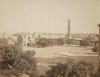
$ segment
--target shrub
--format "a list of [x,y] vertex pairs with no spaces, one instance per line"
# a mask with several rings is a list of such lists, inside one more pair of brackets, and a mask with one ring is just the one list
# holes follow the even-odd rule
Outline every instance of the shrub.
[[[23,73],[32,74],[36,69],[36,60],[33,56],[35,55],[35,51],[29,51],[23,52],[23,50],[21,48],[14,45],[3,45],[5,46],[0,46],[0,50],[1,54],[0,55],[2,59],[2,64],[2,68],[5,68],[3,66],[7,66],[5,67],[9,66],[13,68],[9,69],[7,68],[10,72],[7,73],[7,75],[12,74],[18,75],[19,73]],[[6,72],[5,73],[6,75]]]
[[66,39],[66,43],[69,44],[67,45],[74,44],[74,39]]
[[1,54],[0,55],[2,59],[2,65],[8,65],[12,66],[15,60],[19,55],[20,57],[21,52],[22,54],[22,49],[21,48],[14,45],[3,45],[1,46],[0,47],[0,52]]
[[96,46],[92,48],[93,53],[94,52],[98,52],[99,51],[99,47]]
[[89,63],[83,61],[79,61],[79,62],[73,65],[72,68],[72,75],[75,77],[94,77],[92,76],[96,73],[95,72],[93,65]]
[[82,61],[78,61],[77,63],[71,62],[74,60],[72,59],[68,59],[67,63],[62,64],[60,63],[56,65],[51,66],[51,69],[46,72],[46,76],[43,77],[96,77],[96,71],[93,66],[92,64]]
[[64,45],[65,43],[65,39],[63,38],[59,38],[57,39],[58,45]]
[[87,47],[88,45],[88,44],[87,40],[84,39],[80,41],[80,46],[82,46]]
[[23,57],[26,58],[31,58],[35,55],[35,51],[33,50],[27,50],[29,51],[25,51]]
[[40,47],[46,47],[48,44],[47,40],[45,39],[47,38],[42,38],[37,41],[37,45]]
[[58,43],[57,42],[57,41],[53,39],[43,38],[39,39],[36,43],[39,47],[45,47],[52,46]]
[[22,56],[18,58],[14,61],[14,66],[13,64],[14,69],[20,72],[21,73],[25,73],[30,74],[35,72],[36,68],[36,60],[33,56],[35,55],[35,52],[33,51],[26,51],[26,52],[22,54]]
[[68,70],[68,65],[66,64],[62,64],[60,63],[54,66],[51,66],[51,69],[46,72],[46,77],[64,77]]
[[46,72],[46,77],[69,77],[69,73],[72,71],[72,67],[74,64],[74,60],[72,58],[68,58],[66,63],[59,63],[53,66],[51,66],[51,69]]

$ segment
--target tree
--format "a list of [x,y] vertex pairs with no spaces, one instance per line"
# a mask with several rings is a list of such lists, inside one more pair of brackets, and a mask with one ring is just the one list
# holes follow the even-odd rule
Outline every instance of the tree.
[[72,77],[68,75],[70,74],[73,64],[74,66],[74,60],[72,58],[68,58],[66,63],[58,63],[55,65],[49,66],[52,68],[50,70],[46,71],[46,77]]
[[93,77],[95,73],[95,71],[93,65],[82,60],[78,62],[72,66],[72,75],[75,77]]
[[65,63],[59,63],[50,67],[52,68],[46,72],[46,76],[43,77],[96,77],[96,71],[93,66],[93,65],[82,60],[75,63],[74,64],[73,59],[67,59],[69,60]]
[[22,73],[21,74],[25,73],[30,75],[31,74],[35,75],[36,74],[32,74],[35,72],[37,64],[35,57],[34,59],[35,51],[27,51],[23,52],[22,48],[19,47],[15,45],[2,45],[4,46],[0,46],[0,55],[2,59],[2,62],[1,67],[4,68],[5,66],[11,68],[11,70],[14,70],[8,74],[11,74],[13,73],[16,74]]
[[46,39],[46,40],[48,44],[48,46],[53,46],[53,39]]
[[66,73],[67,70],[68,72],[68,65],[66,64],[62,64],[60,63],[54,66],[51,66],[51,69],[46,72],[46,77],[64,77]]
[[43,38],[39,39],[36,43],[36,44],[41,47],[53,46],[54,44],[55,42],[56,44],[56,41],[52,39],[46,38]]
[[92,51],[95,52],[99,52],[99,48],[100,47],[96,46],[92,48]]
[[73,39],[67,39],[66,42],[68,45],[72,44],[73,43]]
[[14,45],[4,45],[0,46],[0,52],[1,54],[0,55],[2,59],[2,66],[7,65],[5,66],[10,66],[8,65],[12,66],[15,60],[19,55],[20,57],[21,52],[22,54],[22,49],[21,48]]
[[37,45],[40,47],[44,47],[48,46],[48,42],[47,42],[46,38],[42,38],[37,41]]
[[35,55],[35,51],[25,51],[22,55],[15,60],[13,65],[14,69],[18,71],[23,74],[24,73],[30,74],[35,72],[37,64],[36,66],[37,63],[36,60],[33,56]]
[[64,45],[65,43],[65,39],[63,38],[59,38],[57,39],[58,45]]
[[88,44],[87,40],[83,39],[84,40],[80,40],[80,46],[88,47],[86,46],[88,46]]
[[93,39],[94,38],[90,35],[89,35],[85,38],[83,39],[86,40],[87,44],[87,45],[91,45],[91,43]]

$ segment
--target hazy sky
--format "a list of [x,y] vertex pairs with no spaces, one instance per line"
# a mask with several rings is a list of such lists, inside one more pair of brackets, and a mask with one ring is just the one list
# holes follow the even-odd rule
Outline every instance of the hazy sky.
[[66,33],[67,31],[68,22],[67,21],[69,18],[71,21],[71,29],[72,33],[97,33],[98,31],[98,29],[97,24],[100,23],[100,0],[0,0],[0,32],[21,32],[25,31],[30,32],[53,32],[51,33],[55,32]]

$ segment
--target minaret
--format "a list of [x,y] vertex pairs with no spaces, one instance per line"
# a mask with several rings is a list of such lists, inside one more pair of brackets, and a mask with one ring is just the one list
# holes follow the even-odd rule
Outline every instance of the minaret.
[[99,77],[100,75],[100,71],[99,73],[100,69],[100,48],[99,50],[100,44],[100,24],[98,24],[99,30],[99,39],[98,44],[99,42],[98,51],[98,62],[99,60],[98,65],[98,69],[97,76]]
[[68,29],[67,38],[70,39],[71,39],[71,20],[68,20]]

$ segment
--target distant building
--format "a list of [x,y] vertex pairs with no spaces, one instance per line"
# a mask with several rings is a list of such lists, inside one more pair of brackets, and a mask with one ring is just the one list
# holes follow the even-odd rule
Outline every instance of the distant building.
[[88,41],[88,45],[91,46],[98,46],[99,39],[97,34],[74,34],[72,35],[73,43],[73,44],[78,45],[79,45],[81,40],[87,39]]
[[29,46],[34,45],[37,40],[41,38],[53,39],[64,38],[65,38],[65,34],[55,33],[41,33],[43,32],[39,33],[34,33],[36,32],[32,33],[21,33],[22,45],[25,46]]
[[13,34],[8,33],[4,32],[5,33],[0,33],[0,38],[5,39],[6,39],[8,44],[15,44],[13,43],[17,42],[17,36],[16,36]]
[[[22,45],[20,46],[31,46],[35,44],[37,40],[38,42],[38,39],[43,38],[51,39],[66,38],[66,36],[65,38],[66,34],[60,33],[44,33],[40,32],[36,33],[37,32],[32,33],[26,32],[28,33],[23,32],[21,33],[12,34],[8,33],[0,33],[0,38],[2,38],[7,39],[8,43],[8,44],[12,44],[19,43]],[[69,29],[68,34],[71,36],[67,37],[72,40],[73,40],[73,44],[78,45],[79,45],[81,40],[85,39],[83,38],[91,37],[89,45],[93,46],[97,46],[98,44],[98,38],[97,34],[72,34],[70,30]]]
[[95,38],[94,36],[91,44],[93,46],[99,46],[99,39],[97,35]]
[[65,38],[65,34],[57,33],[43,33],[39,34],[40,38],[45,38],[52,39]]
[[35,44],[35,32],[34,34],[30,33],[21,33],[22,41],[22,45],[25,46],[30,46],[34,44]]
[[81,40],[83,40],[83,38],[73,38],[73,44],[78,45],[79,45]]

